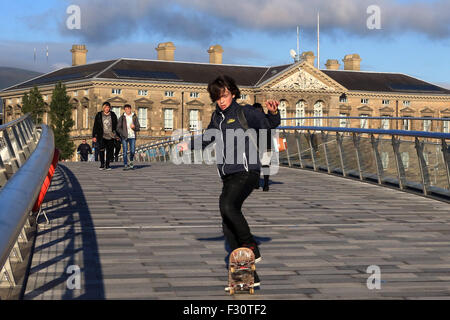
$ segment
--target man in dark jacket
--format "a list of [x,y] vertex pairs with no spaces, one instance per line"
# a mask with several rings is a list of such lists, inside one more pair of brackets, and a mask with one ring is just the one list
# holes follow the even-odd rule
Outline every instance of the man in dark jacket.
[[[255,137],[240,139],[237,131],[266,130],[277,127],[280,122],[280,116],[278,112],[279,101],[267,101],[266,106],[269,112],[267,116],[249,105],[241,106],[236,101],[240,96],[240,92],[233,79],[227,76],[220,76],[208,85],[208,91],[212,101],[216,103],[216,110],[212,113],[211,121],[205,133],[198,138],[192,139],[190,149],[195,149],[199,144],[204,149],[209,144],[216,140],[216,156],[218,171],[223,183],[222,191],[219,201],[223,231],[231,250],[241,247],[247,247],[253,250],[256,262],[261,261],[261,254],[247,222],[241,210],[244,201],[252,192],[260,174],[261,164],[256,149]],[[256,273],[254,286],[260,286],[260,280]],[[180,148],[185,149],[190,147],[185,143],[180,143]],[[211,134],[214,130],[216,134]]]
[[[137,115],[131,111],[131,105],[127,104],[124,107],[125,113],[121,115],[118,121],[117,131],[120,136],[122,143],[123,148],[124,170],[134,169],[133,159],[134,161],[135,148],[136,144],[137,132],[140,131],[140,126]],[[127,157],[128,149],[129,144],[130,158],[130,163],[128,166],[128,155]]]
[[88,154],[92,154],[92,151],[90,145],[86,143],[86,139],[83,139],[81,144],[78,146],[77,151],[80,155],[81,161],[88,161]]
[[[109,102],[104,102],[102,106],[103,111],[98,112],[96,116],[94,121],[93,134],[93,142],[99,141],[99,152],[101,165],[99,170],[111,170],[110,165],[110,161],[113,156],[114,144],[114,139],[116,139],[117,117],[114,112],[111,111],[111,106]],[[106,151],[106,161],[105,158],[105,149]]]

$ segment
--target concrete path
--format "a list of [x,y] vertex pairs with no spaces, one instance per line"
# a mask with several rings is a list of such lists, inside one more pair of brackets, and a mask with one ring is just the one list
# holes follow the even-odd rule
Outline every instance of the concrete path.
[[[226,254],[218,205],[221,183],[214,166],[198,165],[175,165],[168,163],[139,163],[135,171],[123,171],[121,165],[114,166],[112,171],[99,171],[97,163],[66,163],[59,165],[44,205],[50,221],[49,226],[41,219],[25,295],[25,299],[304,299],[359,299],[450,298],[450,212],[448,204],[395,190],[315,172],[284,168],[274,177],[268,193],[257,190],[245,201],[243,210],[260,245],[263,261],[256,266],[263,285],[254,296],[246,295],[228,296],[223,289],[227,285]],[[379,266],[381,273],[381,289],[369,290],[367,268],[372,265]],[[76,288],[77,269],[80,273],[80,289]]]

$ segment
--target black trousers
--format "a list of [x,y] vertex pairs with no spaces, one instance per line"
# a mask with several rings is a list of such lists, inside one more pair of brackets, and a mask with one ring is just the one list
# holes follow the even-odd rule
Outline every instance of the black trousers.
[[219,202],[220,210],[222,218],[222,225],[225,238],[229,245],[231,250],[241,247],[244,244],[248,244],[257,245],[252,234],[251,234],[249,226],[241,210],[243,203],[253,190],[258,179],[259,181],[259,172],[248,172],[245,171],[225,176],[223,179],[223,187]]
[[[99,153],[101,165],[103,167],[109,168],[110,163],[112,156],[113,158],[114,146],[114,140],[112,139],[101,139],[100,143],[99,144]],[[105,151],[106,153],[106,164],[105,161]]]
[[81,162],[82,161],[88,161],[88,153],[80,153]]

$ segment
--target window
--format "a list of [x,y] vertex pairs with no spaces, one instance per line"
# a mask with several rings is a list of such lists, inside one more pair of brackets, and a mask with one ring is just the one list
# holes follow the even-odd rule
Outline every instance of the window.
[[74,91],[73,94],[74,97],[78,96],[78,91]]
[[369,99],[365,98],[362,98],[361,101],[362,104],[368,104],[369,103]]
[[[403,126],[402,124],[403,130],[411,130],[411,120],[407,119],[403,119]],[[410,116],[405,116],[406,118],[410,118]]]
[[240,99],[243,100],[247,100],[248,99],[248,95],[246,94],[241,94]]
[[190,98],[199,98],[199,93],[197,92],[190,92]]
[[[432,120],[427,120],[429,119],[423,121],[423,131],[431,131]],[[425,118],[430,118],[432,117],[428,117],[428,116]]]
[[339,99],[339,102],[342,103],[347,103],[348,101],[347,96],[344,94],[342,94]]
[[404,168],[407,169],[409,168],[409,153],[407,152],[401,152],[401,158]]
[[121,114],[121,107],[117,106],[112,106],[112,110],[116,115],[118,118]]
[[[381,122],[381,129],[388,130],[390,129],[390,119],[382,119]],[[382,117],[392,117],[389,115],[382,115]]]
[[390,100],[382,100],[382,104],[385,105],[389,105],[390,104]]
[[77,129],[78,117],[78,115],[77,108],[73,108],[72,111],[72,119],[74,122],[74,127],[73,125],[72,129]]
[[141,96],[148,96],[148,90],[138,90],[138,95]]
[[389,156],[388,152],[381,152],[381,160],[382,166],[384,170],[388,168],[389,162]]
[[[446,133],[450,133],[450,120],[447,120],[443,121],[443,132]],[[446,116],[445,118],[447,118]]]
[[[340,119],[339,120],[339,124],[341,128],[347,128],[349,123],[347,118],[342,118]],[[345,113],[340,113],[339,116],[342,117],[347,117],[349,116]]]
[[88,95],[89,94],[89,90],[87,89],[85,90],[84,91],[84,95]]
[[165,97],[174,97],[174,92],[172,91],[165,91]]
[[48,101],[48,95],[44,95],[44,98],[43,96],[44,101]]
[[[305,117],[305,101],[301,100],[302,101],[298,101],[296,105],[296,112],[295,116],[296,118],[300,118]],[[303,126],[305,123],[305,119],[296,119],[296,126]]]
[[410,101],[403,101],[403,105],[406,106],[410,106]]
[[89,118],[88,107],[84,107],[83,109],[84,115],[83,120],[84,118],[84,128],[89,128]]
[[360,128],[364,129],[368,129],[369,127],[369,119],[364,119],[369,117],[369,115],[367,114],[361,114],[360,117],[361,117],[360,122]]
[[[287,107],[286,102],[285,100],[281,100],[278,108],[280,115],[281,119],[286,118],[287,116]],[[281,120],[281,126],[286,126],[287,124],[287,120]]]
[[164,129],[167,130],[173,130],[173,109],[164,109]]
[[[323,117],[323,102],[321,101],[317,101],[314,106],[314,117]],[[322,126],[323,120],[324,119],[314,119],[314,126]]]
[[189,113],[189,129],[190,131],[194,131],[198,130],[198,124],[199,120],[198,113],[199,115],[198,110],[190,110]]
[[112,89],[112,94],[115,94],[120,95],[122,93],[122,89],[119,89],[116,88]]
[[139,108],[138,109],[138,120],[141,128],[147,128],[147,108],[141,107]]

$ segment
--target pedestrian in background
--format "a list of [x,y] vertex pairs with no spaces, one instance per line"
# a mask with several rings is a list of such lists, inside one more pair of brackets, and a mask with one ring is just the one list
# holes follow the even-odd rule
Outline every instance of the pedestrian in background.
[[[135,151],[137,132],[140,131],[140,126],[137,115],[131,111],[131,107],[128,103],[124,107],[125,112],[121,115],[118,121],[117,131],[120,136],[122,143],[123,148],[123,152],[124,170],[128,170],[135,168],[133,163]],[[130,162],[128,165],[128,149],[129,151]]]
[[111,111],[111,106],[109,102],[104,102],[102,106],[102,111],[98,112],[96,116],[94,121],[93,134],[92,134],[94,142],[99,142],[99,152],[101,165],[99,169],[102,170],[111,170],[110,165],[110,161],[114,154],[114,139],[116,138],[117,118],[114,112]]
[[92,152],[90,145],[86,143],[86,139],[83,139],[81,144],[78,146],[77,151],[80,155],[80,161],[85,162],[83,161],[88,161],[88,155],[93,153]]

